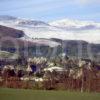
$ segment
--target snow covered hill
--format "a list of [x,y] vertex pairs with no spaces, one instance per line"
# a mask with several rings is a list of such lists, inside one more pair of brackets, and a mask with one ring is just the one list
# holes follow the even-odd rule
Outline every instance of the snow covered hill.
[[91,21],[83,21],[77,20],[65,19],[61,19],[63,20],[59,20],[52,22],[49,23],[50,25],[63,28],[78,28],[87,27],[87,30],[89,28],[90,29],[95,28],[99,28],[100,30],[100,23],[98,23]]
[[53,38],[57,38],[65,40],[82,40],[92,43],[100,43],[100,23],[98,23],[91,21],[83,21],[75,20],[65,19],[57,21],[46,23],[47,22],[33,20],[17,18],[10,16],[0,16],[0,25],[2,25],[14,28],[21,30],[23,30],[26,36],[32,39],[33,38],[44,38],[48,39]]

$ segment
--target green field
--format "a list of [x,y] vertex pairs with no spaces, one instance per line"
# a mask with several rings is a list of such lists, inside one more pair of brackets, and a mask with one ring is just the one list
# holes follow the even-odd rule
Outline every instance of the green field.
[[75,92],[61,91],[44,91],[40,90],[42,91],[38,90],[24,90],[14,89],[0,88],[0,100],[100,100],[100,94],[98,93],[81,93]]

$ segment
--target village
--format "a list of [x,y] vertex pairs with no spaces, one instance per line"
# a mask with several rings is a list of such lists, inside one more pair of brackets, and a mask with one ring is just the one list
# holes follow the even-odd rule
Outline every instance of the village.
[[9,62],[11,61],[6,62],[0,61],[0,87],[12,88],[19,89],[25,89],[44,90],[68,90],[72,91],[91,92],[100,92],[100,62],[96,62],[89,59],[72,59],[66,56],[61,56],[63,57],[52,58],[52,59],[44,57],[37,57],[29,58],[21,63],[18,63],[22,61],[20,60],[16,63],[18,64],[14,64],[14,62]]

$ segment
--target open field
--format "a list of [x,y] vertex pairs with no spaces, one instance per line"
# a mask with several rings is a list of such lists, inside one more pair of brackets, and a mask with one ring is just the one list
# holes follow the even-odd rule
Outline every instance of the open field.
[[61,91],[50,91],[36,90],[24,90],[14,89],[0,88],[0,100],[100,100],[100,93],[83,93],[75,92]]

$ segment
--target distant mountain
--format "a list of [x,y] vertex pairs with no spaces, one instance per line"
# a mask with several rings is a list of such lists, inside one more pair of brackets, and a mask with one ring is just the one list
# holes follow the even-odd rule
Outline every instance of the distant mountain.
[[[64,52],[68,55],[77,57],[78,55],[78,44],[81,44],[82,48],[82,57],[88,57],[88,50],[87,46],[90,46],[91,51],[92,55],[96,57],[99,53],[100,55],[100,23],[96,23],[91,21],[86,21],[70,20],[66,19],[64,20],[56,21],[48,23],[41,21],[32,20],[17,18],[9,16],[0,16],[0,38],[8,36],[14,38],[18,43],[20,53],[23,54],[24,52],[22,51],[28,50],[29,56],[36,55],[45,55],[44,56],[48,53],[48,49],[51,53],[54,48],[54,50],[52,56],[54,56],[59,55],[59,54]],[[3,43],[2,51],[9,51],[11,52],[16,51],[12,42],[7,41]],[[36,53],[37,46],[39,46],[40,50],[37,54]],[[28,47],[26,46],[24,44],[28,44]],[[54,54],[56,51],[56,55]],[[39,52],[42,52],[42,54],[40,53]],[[49,54],[51,55],[50,52]]]
[[[64,40],[81,40],[86,41],[90,43],[98,43],[99,45],[100,41],[100,23],[98,23],[91,21],[83,21],[77,20],[65,19],[51,22],[47,23],[42,21],[33,20],[27,19],[17,18],[10,16],[0,16],[0,25],[2,25],[10,27],[24,31],[25,35],[32,39],[33,38],[44,38],[48,39],[53,38],[58,38]],[[91,39],[90,37],[91,35]]]
[[2,38],[11,37],[21,41],[32,42],[30,43],[36,44],[45,45],[53,47],[53,46],[60,45],[58,43],[51,41],[48,39],[33,39],[29,37],[21,30],[16,29],[5,26],[0,25],[0,38]]
[[96,28],[94,29],[99,28],[100,30],[100,23],[98,23],[91,21],[84,21],[74,20],[66,19],[62,19],[64,20],[60,20],[48,23],[50,24],[50,25],[63,28],[65,28],[69,29],[67,28],[74,29],[74,28],[79,29],[84,28],[84,30],[86,26],[86,29],[92,29]]
[[50,25],[46,23],[41,21],[28,20],[21,20],[17,22],[18,25],[29,26],[27,25],[34,26],[45,26],[48,25],[46,26]]
[[[13,53],[17,51],[18,50],[20,54],[20,55],[24,55],[25,56],[24,52],[26,49],[29,54],[29,56],[33,56],[34,54],[39,55],[37,54],[36,53],[37,48],[41,48],[41,51],[42,49],[45,54],[47,51],[47,49],[57,47],[59,44],[60,46],[60,43],[53,41],[49,39],[33,39],[25,35],[25,33],[23,31],[16,29],[5,26],[0,25],[0,49],[1,51],[5,51]],[[45,55],[44,53],[43,55]]]
[[6,24],[10,25],[8,24],[19,26],[23,26],[21,27],[26,26],[26,27],[31,26],[31,27],[34,26],[32,27],[37,26],[46,26],[50,25],[42,21],[31,20],[27,19],[23,19],[10,16],[0,16],[0,22],[2,22],[2,24]]

